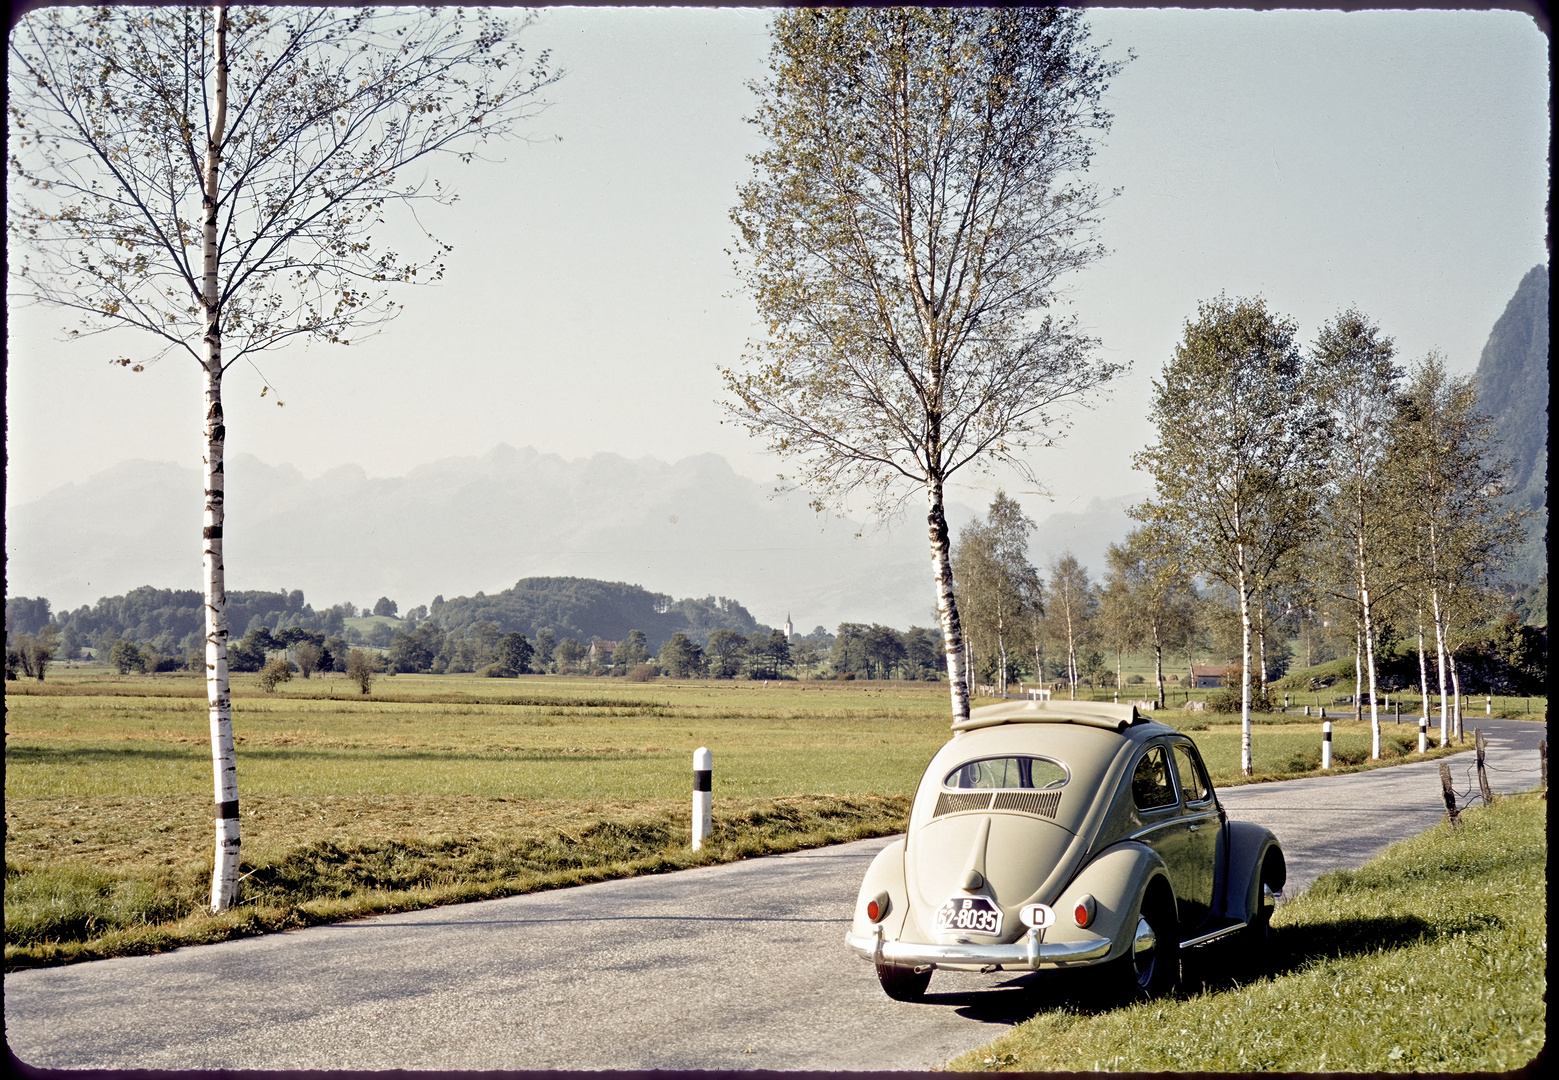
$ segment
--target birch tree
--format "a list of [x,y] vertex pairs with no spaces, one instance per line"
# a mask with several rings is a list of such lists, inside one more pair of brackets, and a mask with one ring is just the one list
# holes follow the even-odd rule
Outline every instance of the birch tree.
[[1076,699],[1076,693],[1081,674],[1078,653],[1080,646],[1092,638],[1092,622],[1098,607],[1098,594],[1090,580],[1087,570],[1069,550],[1052,561],[1049,567],[1050,602],[1047,620],[1051,636],[1065,647],[1067,677],[1072,701]]
[[1180,549],[1160,526],[1146,525],[1132,530],[1123,542],[1108,546],[1104,599],[1116,621],[1126,624],[1122,639],[1150,643],[1154,653],[1158,706],[1165,705],[1164,652],[1185,647],[1194,632],[1196,595]]
[[1131,510],[1137,519],[1157,524],[1184,546],[1190,565],[1235,590],[1241,622],[1241,772],[1251,775],[1251,695],[1253,603],[1265,582],[1308,534],[1316,481],[1315,464],[1322,415],[1314,400],[1310,368],[1295,343],[1296,325],[1268,311],[1263,300],[1219,298],[1199,305],[1197,320],[1186,322],[1184,337],[1155,384],[1149,422],[1159,441],[1133,457],[1135,466],[1154,477],[1155,497]]
[[134,371],[171,352],[192,359],[202,378],[205,505],[202,530],[207,694],[215,779],[216,839],[211,905],[218,912],[233,904],[241,848],[228,674],[224,539],[226,426],[222,379],[235,364],[294,341],[349,344],[397,313],[387,286],[437,280],[449,247],[423,232],[422,253],[405,255],[382,242],[390,207],[449,201],[449,194],[423,172],[434,156],[448,151],[468,161],[488,140],[506,135],[541,105],[540,90],[555,79],[545,53],[529,61],[515,38],[529,19],[514,24],[484,12],[253,8],[47,8],[20,19],[9,38],[9,231],[13,297],[61,307],[73,315],[72,338],[131,327],[159,342],[147,356],[110,358]]
[[[1405,562],[1403,546],[1397,542],[1398,508],[1381,473],[1389,447],[1401,369],[1394,363],[1395,345],[1362,312],[1348,308],[1323,326],[1312,348],[1319,397],[1327,409],[1330,431],[1325,460],[1328,501],[1322,549],[1329,549],[1335,595],[1352,606],[1357,623],[1356,667],[1361,669],[1355,683],[1367,682],[1372,738],[1371,759],[1380,759],[1381,731],[1377,694],[1377,664],[1375,652],[1375,604],[1400,586]],[[1360,702],[1365,686],[1358,686],[1354,701]]]
[[1025,646],[1028,606],[1042,606],[1042,581],[1028,558],[1028,539],[1035,526],[1017,502],[998,489],[984,521],[971,521],[961,532],[952,560],[961,616],[976,654],[981,651],[995,653],[998,691],[1006,693],[1012,652]]
[[730,416],[790,462],[787,477],[810,491],[818,508],[862,494],[874,512],[890,513],[917,489],[926,500],[929,545],[954,718],[968,715],[968,675],[943,502],[945,487],[960,470],[1004,463],[1038,486],[1025,452],[1051,444],[1067,427],[1066,410],[1099,389],[1120,369],[1092,358],[1096,343],[1053,312],[1064,276],[1098,259],[1099,192],[1081,179],[1111,118],[1101,99],[1119,64],[1104,61],[1080,11],[1062,8],[859,8],[788,10],[775,15],[769,77],[753,85],[759,100],[753,120],[765,140],[733,211],[738,272],[766,328],[736,368],[724,370]]
[[1458,636],[1458,614],[1465,623],[1478,608],[1480,595],[1493,585],[1523,533],[1523,513],[1502,508],[1506,464],[1495,459],[1496,438],[1490,418],[1478,411],[1473,378],[1451,376],[1437,352],[1412,366],[1407,385],[1399,397],[1385,471],[1403,506],[1404,541],[1419,554],[1415,583],[1435,634],[1441,745],[1461,733],[1459,680],[1453,655]]

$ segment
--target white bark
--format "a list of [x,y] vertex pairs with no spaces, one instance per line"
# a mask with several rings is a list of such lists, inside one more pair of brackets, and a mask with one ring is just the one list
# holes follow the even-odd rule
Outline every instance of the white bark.
[[1250,672],[1251,650],[1251,620],[1249,606],[1249,591],[1244,571],[1245,551],[1243,543],[1236,546],[1236,572],[1242,625],[1241,728],[1241,774],[1248,776],[1253,774],[1253,762],[1251,744],[1251,683]]
[[1362,714],[1363,704],[1362,700],[1363,684],[1363,639],[1362,624],[1356,624],[1355,682],[1355,720],[1362,720]]
[[1259,663],[1256,670],[1261,691],[1265,694],[1267,688],[1266,655],[1265,647],[1266,643],[1265,601],[1257,607],[1260,625],[1256,636],[1259,652]]
[[1456,739],[1459,743],[1465,741],[1462,710],[1463,706],[1459,680],[1459,670],[1454,657],[1454,651],[1448,650],[1447,657],[1451,679],[1453,699],[1452,711],[1454,734]]
[[1004,619],[1002,613],[1002,599],[998,596],[997,605],[997,641],[999,664],[999,685],[1002,696],[1006,697],[1008,678],[1008,657],[1004,632]]
[[203,261],[205,441],[205,493],[203,570],[206,619],[206,676],[215,791],[215,848],[210,903],[217,913],[231,907],[235,899],[240,850],[237,783],[229,685],[223,529],[225,509],[225,424],[221,396],[223,368],[217,254],[218,184],[227,105],[226,8],[214,7],[216,72],[215,109],[203,171]]
[[1154,637],[1155,674],[1157,689],[1157,704],[1162,709],[1165,705],[1165,687],[1163,671],[1163,662],[1162,658],[1163,650],[1157,626],[1154,626]]
[[937,610],[944,637],[945,657],[949,677],[952,714],[954,722],[968,717],[970,708],[969,702],[968,669],[965,660],[964,641],[956,601],[951,560],[951,545],[943,505],[941,484],[935,482],[927,484],[929,537],[937,589]]
[[1447,745],[1450,737],[1450,719],[1448,713],[1447,662],[1444,621],[1438,589],[1431,589],[1432,614],[1436,637],[1440,703],[1439,705],[1441,746]]
[[1381,723],[1377,701],[1377,678],[1376,663],[1373,647],[1372,608],[1366,572],[1363,568],[1361,539],[1360,548],[1361,559],[1360,578],[1360,592],[1362,600],[1363,626],[1363,641],[1370,699],[1370,712],[1372,736],[1372,759],[1378,760],[1381,755]]
[[1421,598],[1417,606],[1418,653],[1420,672],[1421,716],[1427,721],[1429,714],[1429,700],[1427,660],[1425,650],[1423,612]]

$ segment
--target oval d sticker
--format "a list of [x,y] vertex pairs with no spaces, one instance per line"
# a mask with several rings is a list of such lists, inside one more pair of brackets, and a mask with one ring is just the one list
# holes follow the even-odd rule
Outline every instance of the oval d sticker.
[[1053,909],[1045,904],[1036,903],[1023,906],[1019,912],[1020,921],[1026,926],[1035,929],[1044,929],[1055,923],[1055,914]]

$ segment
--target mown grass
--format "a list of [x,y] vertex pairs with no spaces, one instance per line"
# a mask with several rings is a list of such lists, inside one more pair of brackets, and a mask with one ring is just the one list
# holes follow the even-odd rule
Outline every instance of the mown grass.
[[[143,951],[365,913],[489,896],[898,831],[927,760],[949,738],[947,690],[932,683],[631,683],[611,680],[405,676],[380,681],[368,698],[322,679],[267,696],[248,675],[235,678],[234,722],[245,858],[241,910],[218,918],[201,914],[209,879],[211,768],[203,685],[193,676],[126,677],[72,671],[60,678],[6,694],[6,958],[10,966]],[[1304,775],[1319,765],[1319,723],[1292,716],[1262,717],[1254,743],[1258,778]],[[1219,785],[1239,781],[1239,725],[1201,713],[1165,711],[1155,715],[1193,733]],[[718,842],[695,858],[686,847],[692,750],[701,745],[714,751]],[[1338,723],[1334,756],[1339,766],[1367,753],[1369,737]]]
[[1263,958],[1242,946],[1210,946],[1187,954],[1183,986],[1169,999],[1112,1009],[1097,1002],[1079,980],[1056,979],[1032,985],[1036,1012],[1001,1039],[952,1061],[952,1070],[1198,1072],[1307,1071],[1508,1071],[1528,1064],[1546,1043],[1546,800],[1521,795],[1463,813],[1460,830],[1443,825],[1394,846],[1361,869],[1324,874],[1309,890],[1277,909],[1270,947]]

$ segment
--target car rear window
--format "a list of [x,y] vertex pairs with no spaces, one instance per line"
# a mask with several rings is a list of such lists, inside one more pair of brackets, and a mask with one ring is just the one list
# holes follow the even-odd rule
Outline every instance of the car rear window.
[[948,774],[944,781],[944,787],[959,789],[1042,789],[1059,788],[1065,784],[1069,774],[1064,765],[1050,759],[1027,756],[1007,756],[981,759],[965,763]]

